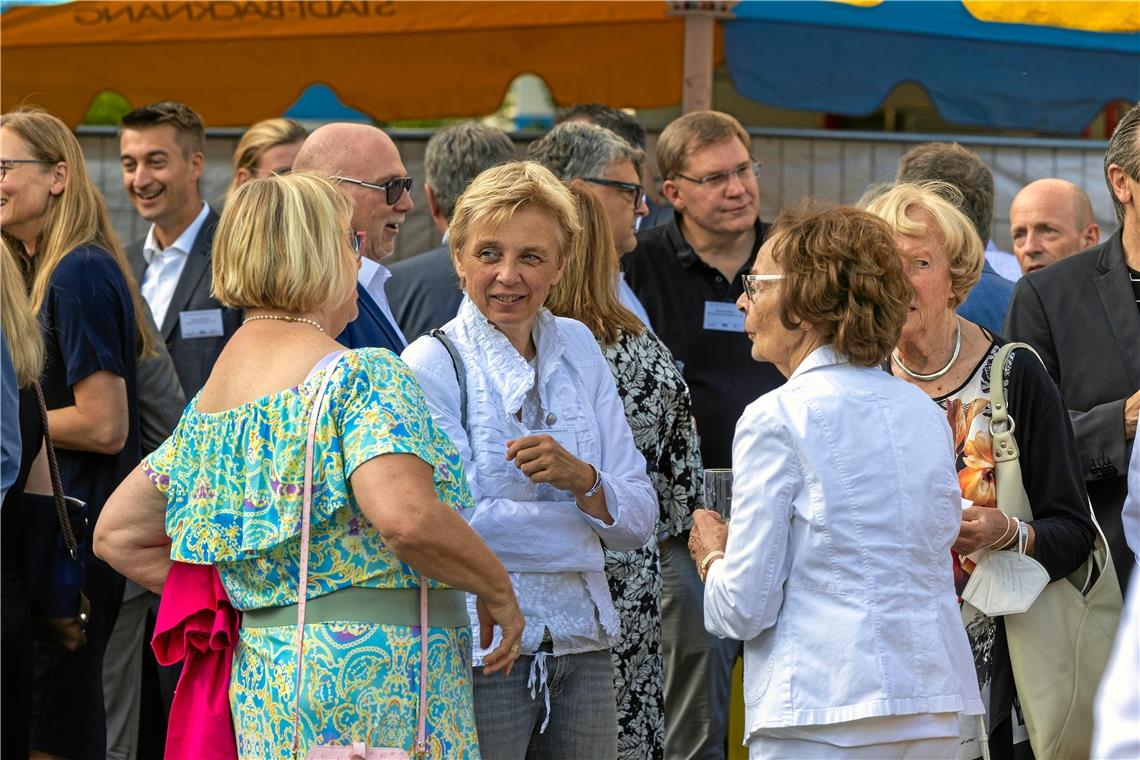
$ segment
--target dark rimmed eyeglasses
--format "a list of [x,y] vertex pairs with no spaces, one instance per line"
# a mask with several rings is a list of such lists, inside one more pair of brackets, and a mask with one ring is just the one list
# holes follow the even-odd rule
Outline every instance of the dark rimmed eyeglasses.
[[603,178],[583,177],[583,181],[599,185],[618,188],[627,194],[632,196],[632,200],[635,211],[645,202],[646,194],[643,186],[639,184],[620,181]]
[[16,165],[27,164],[52,165],[57,162],[34,159],[0,159],[0,181],[4,180],[9,170]]
[[679,173],[675,177],[700,185],[707,186],[714,189],[724,188],[731,178],[735,176],[741,182],[749,181],[757,176],[762,166],[761,162],[754,160],[733,170],[715,173],[701,178],[695,178]]
[[784,279],[785,275],[781,274],[749,274],[741,274],[744,290],[747,295],[750,302],[754,302],[761,283],[770,282],[775,282]]
[[340,176],[330,178],[335,181],[352,183],[374,190],[384,192],[387,205],[394,206],[400,199],[405,192],[410,193],[413,186],[413,177],[407,177],[394,178],[382,183],[376,183]]

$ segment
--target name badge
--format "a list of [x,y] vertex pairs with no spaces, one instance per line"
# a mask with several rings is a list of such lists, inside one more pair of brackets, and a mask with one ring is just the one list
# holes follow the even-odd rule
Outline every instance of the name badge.
[[745,329],[745,315],[736,308],[735,304],[718,301],[705,301],[704,322],[703,326],[705,330],[712,330],[744,333]]
[[531,435],[548,435],[554,438],[565,449],[571,454],[576,457],[578,456],[577,439],[575,430],[570,428],[545,428],[543,429],[532,429],[527,432]]
[[181,311],[179,320],[181,337],[184,339],[210,337],[224,337],[224,328],[221,308]]

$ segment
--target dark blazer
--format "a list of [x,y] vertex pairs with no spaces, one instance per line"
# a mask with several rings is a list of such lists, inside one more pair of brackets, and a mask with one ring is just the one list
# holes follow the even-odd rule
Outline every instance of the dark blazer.
[[1125,265],[1121,230],[1103,243],[1024,277],[1017,283],[1003,330],[1006,338],[1028,342],[1037,349],[1049,373],[1058,385],[1071,415],[1088,492],[1098,520],[1106,535],[1123,589],[1131,569],[1132,555],[1124,540],[1121,511],[1127,491],[1126,475],[1133,443],[1124,438],[1124,403],[1140,386],[1140,316]]
[[1001,330],[1014,288],[1014,283],[1002,277],[994,270],[989,262],[985,261],[980,280],[969,292],[966,299],[957,309],[957,313],[966,319],[982,326],[996,334],[1001,334]]
[[456,316],[463,294],[451,259],[449,246],[445,245],[396,263],[391,268],[392,275],[386,284],[386,294],[393,313],[404,334],[411,340],[445,324]]
[[[224,308],[211,294],[211,270],[210,257],[213,239],[219,217],[215,210],[211,209],[195,240],[175,289],[163,322],[159,328],[175,366],[183,390],[187,399],[192,399],[204,384],[224,345],[241,324],[241,310]],[[223,334],[219,336],[183,338],[180,327],[180,317],[183,311],[221,309]],[[126,254],[137,282],[141,285],[147,265],[142,253],[145,239],[132,244]]]
[[358,306],[358,316],[353,322],[349,323],[336,340],[349,349],[372,347],[387,348],[398,355],[406,345],[384,314],[378,305],[359,282],[357,286]]

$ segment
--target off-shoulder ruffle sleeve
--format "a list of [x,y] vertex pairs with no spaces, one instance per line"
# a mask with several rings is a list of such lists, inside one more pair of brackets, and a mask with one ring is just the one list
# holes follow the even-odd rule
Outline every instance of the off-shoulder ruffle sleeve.
[[[194,563],[234,562],[264,552],[300,535],[307,422],[324,373],[319,373],[301,385],[218,414],[201,414],[192,401],[173,436],[145,460],[144,468],[153,483],[167,496],[166,530],[172,541],[171,559]],[[404,363],[392,354],[371,348],[348,352],[334,370],[316,432],[312,518],[314,541],[322,523],[356,518],[340,512],[353,501],[349,477],[354,469],[373,457],[395,452],[415,455],[433,467],[436,489],[446,503],[470,499],[463,484],[461,462],[450,441],[435,428],[421,391]]]

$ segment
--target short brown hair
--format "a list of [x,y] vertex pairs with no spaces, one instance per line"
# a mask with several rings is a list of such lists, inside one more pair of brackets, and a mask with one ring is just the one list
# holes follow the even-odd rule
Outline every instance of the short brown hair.
[[994,206],[994,182],[992,172],[977,154],[957,143],[930,142],[919,145],[904,154],[900,161],[896,177],[897,183],[919,183],[937,181],[945,182],[957,188],[961,198],[957,205],[972,223],[984,247],[990,239]]
[[888,224],[873,215],[852,207],[822,208],[808,201],[780,213],[767,237],[772,243],[772,256],[785,272],[780,293],[780,316],[785,328],[795,329],[801,320],[810,323],[824,340],[857,366],[873,366],[882,362],[896,344],[914,291],[905,273]]
[[177,141],[182,149],[184,158],[188,158],[195,153],[205,153],[205,129],[201,117],[186,105],[171,100],[141,106],[127,113],[120,121],[120,134],[123,129],[143,130],[169,124],[174,128]]
[[731,138],[739,139],[746,149],[751,149],[751,137],[737,119],[725,113],[713,111],[697,111],[683,115],[666,126],[659,137],[656,146],[656,156],[658,168],[663,179],[672,179],[685,170],[687,161],[691,155],[709,145]]

